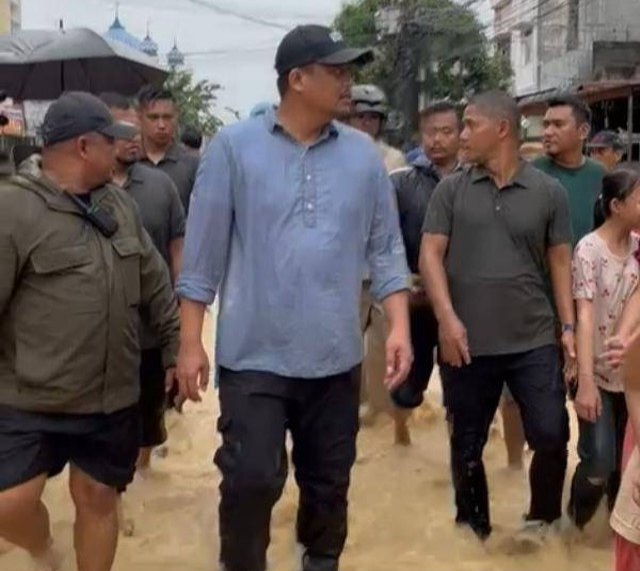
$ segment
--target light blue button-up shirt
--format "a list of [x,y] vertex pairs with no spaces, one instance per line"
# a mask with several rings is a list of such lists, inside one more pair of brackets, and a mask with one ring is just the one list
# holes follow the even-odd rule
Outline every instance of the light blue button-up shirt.
[[345,372],[362,362],[362,346],[359,313],[362,277],[369,266],[373,295],[379,300],[407,288],[409,276],[391,184],[375,145],[367,136],[339,124],[331,124],[315,144],[307,147],[298,143],[281,128],[273,111],[222,130],[210,144],[200,164],[188,217],[182,272],[176,287],[179,297],[210,305],[219,291],[220,309],[217,333],[216,364],[234,370],[257,370],[295,378],[320,378]]

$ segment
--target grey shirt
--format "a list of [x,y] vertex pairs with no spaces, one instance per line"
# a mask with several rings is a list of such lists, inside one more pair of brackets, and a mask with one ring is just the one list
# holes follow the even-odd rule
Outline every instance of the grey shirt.
[[550,246],[571,243],[571,227],[566,193],[557,181],[524,162],[511,185],[499,190],[486,171],[478,168],[467,168],[443,180],[436,189],[430,202],[423,228],[424,233],[444,235],[450,238],[445,263],[452,302],[455,310],[467,329],[472,356],[511,354],[527,351],[555,342],[555,315],[547,290],[546,254]]
[[199,158],[191,153],[181,143],[175,142],[168,150],[163,158],[156,164],[152,162],[147,158],[143,159],[142,163],[159,169],[169,176],[176,186],[178,194],[181,200],[185,213],[188,213],[190,197],[194,185],[199,162]]
[[[171,242],[184,236],[185,232],[185,214],[175,186],[169,177],[161,171],[136,162],[130,169],[128,179],[124,187],[137,204],[141,217],[143,225],[168,267],[171,268],[170,250],[169,246]],[[147,308],[140,306],[142,318],[141,344],[143,349],[154,348],[158,346],[158,340],[144,324],[147,322],[146,315]]]
[[128,179],[124,186],[138,205],[144,226],[151,237],[154,244],[169,267],[171,267],[169,244],[174,240],[185,236],[185,213],[175,185],[167,175],[160,171],[137,162],[130,169]]

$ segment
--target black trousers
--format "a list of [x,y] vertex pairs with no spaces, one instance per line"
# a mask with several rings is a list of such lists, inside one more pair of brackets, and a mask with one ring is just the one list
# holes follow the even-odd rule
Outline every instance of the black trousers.
[[498,406],[505,381],[521,411],[526,438],[534,453],[530,473],[531,499],[528,519],[552,522],[561,517],[563,487],[567,463],[567,444],[569,437],[568,413],[566,409],[564,384],[561,376],[559,352],[557,346],[546,346],[528,352],[498,356],[476,357],[469,366],[458,369],[447,366],[442,368],[442,374],[447,383],[449,411],[453,417],[452,454],[452,467],[458,507],[458,522],[470,524],[479,535],[488,535],[491,530],[490,524],[488,490],[482,457],[490,426]]
[[221,541],[221,561],[226,571],[265,571],[272,508],[280,497],[287,477],[286,430],[291,432],[293,443],[292,458],[300,494],[297,521],[297,537],[305,552],[305,571],[335,571],[347,537],[347,498],[351,471],[356,455],[360,382],[360,366],[346,373],[322,379],[294,379],[261,372],[221,370],[219,384],[221,411],[218,426],[223,442],[215,457],[215,461],[222,474],[219,522]]

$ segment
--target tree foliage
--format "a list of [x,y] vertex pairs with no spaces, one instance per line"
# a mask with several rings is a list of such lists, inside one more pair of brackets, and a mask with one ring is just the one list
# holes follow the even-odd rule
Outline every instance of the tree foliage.
[[222,121],[214,114],[214,109],[217,99],[216,92],[220,89],[220,85],[212,83],[206,80],[195,81],[192,71],[184,69],[177,69],[172,71],[166,81],[165,86],[174,96],[180,113],[180,122],[182,126],[189,126],[199,129],[205,136],[212,136],[222,125]]
[[[508,63],[499,55],[490,55],[488,42],[482,26],[473,11],[451,0],[354,0],[344,5],[334,24],[347,41],[355,45],[376,46],[377,60],[361,72],[357,80],[375,83],[385,88],[393,99],[393,94],[415,69],[406,65],[407,50],[413,50],[425,75],[417,88],[426,95],[428,100],[447,98],[459,101],[479,91],[507,86],[511,75]],[[399,33],[389,34],[379,34],[376,25],[376,14],[379,10],[392,7],[400,10]]]

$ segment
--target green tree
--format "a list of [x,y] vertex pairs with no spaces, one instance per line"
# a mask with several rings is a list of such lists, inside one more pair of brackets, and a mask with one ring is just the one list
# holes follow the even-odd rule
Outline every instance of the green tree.
[[222,121],[214,114],[214,109],[217,99],[216,92],[220,89],[220,85],[212,83],[206,80],[195,81],[192,71],[184,69],[178,69],[172,71],[166,81],[165,86],[175,97],[180,114],[180,122],[182,126],[189,126],[199,129],[204,135],[211,136],[222,126]]
[[[358,73],[357,80],[378,84],[386,90],[393,106],[405,115],[405,137],[416,130],[419,94],[423,93],[428,100],[447,99],[460,101],[479,91],[507,87],[511,76],[510,66],[499,54],[491,55],[483,27],[470,7],[450,0],[352,0],[344,5],[334,24],[347,41],[355,45],[367,45],[376,47],[377,56],[375,62]],[[397,9],[397,28],[384,31],[377,28],[378,12],[387,9]]]

